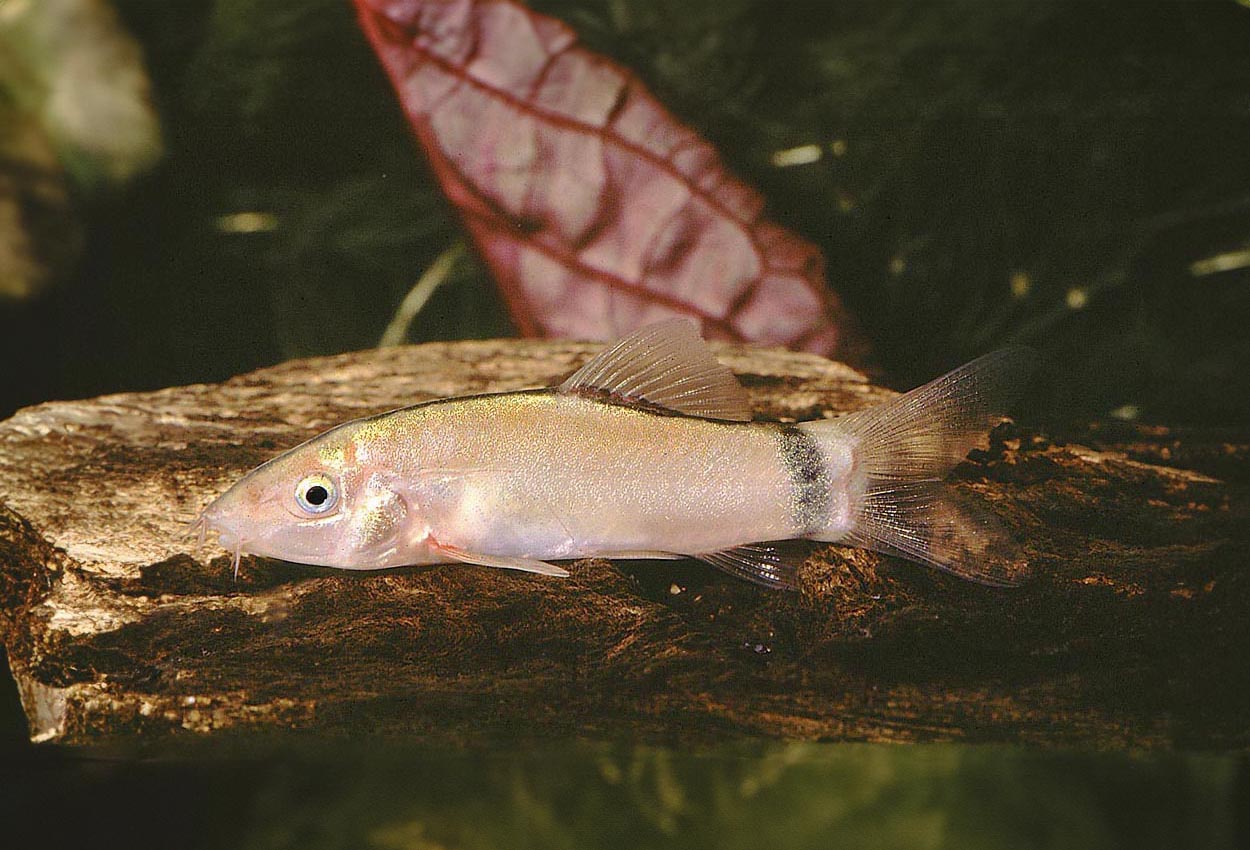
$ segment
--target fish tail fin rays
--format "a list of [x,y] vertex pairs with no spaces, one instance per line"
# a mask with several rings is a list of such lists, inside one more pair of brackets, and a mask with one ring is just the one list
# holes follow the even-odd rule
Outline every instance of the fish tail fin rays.
[[942,478],[976,446],[985,444],[986,435],[1022,393],[1036,365],[1036,354],[1026,347],[1009,347],[987,354],[889,402],[815,425],[815,429],[830,427],[853,438],[857,446],[859,469],[871,478],[896,481]]
[[898,483],[877,483],[861,499],[851,531],[837,542],[847,545],[870,549],[927,565],[977,583],[999,587],[1013,587],[1024,583],[1030,576],[1030,567],[1009,532],[990,511],[935,480]]
[[988,511],[943,484],[942,479],[980,443],[1022,391],[1036,364],[1036,356],[1029,348],[1015,347],[992,352],[883,405],[806,427],[819,439],[822,434],[852,447],[851,495],[846,525],[835,541],[913,560],[989,586],[1015,586],[1025,581],[1029,571],[1003,525]]

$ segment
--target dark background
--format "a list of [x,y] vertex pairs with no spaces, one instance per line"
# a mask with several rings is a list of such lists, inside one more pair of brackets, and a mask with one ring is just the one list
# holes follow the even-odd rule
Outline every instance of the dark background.
[[[588,43],[633,67],[674,110],[718,145],[732,168],[766,193],[773,216],[823,247],[830,279],[870,332],[885,378],[900,386],[913,384],[1009,340],[1041,348],[1052,366],[1032,397],[1036,412],[1049,420],[1134,413],[1150,422],[1246,423],[1250,382],[1250,275],[1246,267],[1195,275],[1194,263],[1250,249],[1250,10],[1234,0],[1203,2],[777,2],[762,0],[631,0],[542,0],[534,5],[573,24]],[[372,346],[416,276],[459,237],[458,225],[426,173],[393,94],[343,0],[259,3],[254,0],[120,0],[115,5],[146,56],[167,151],[154,172],[103,192],[70,175],[68,208],[29,213],[60,283],[41,299],[0,305],[0,355],[10,364],[0,414],[37,401],[222,378],[285,358]],[[414,325],[412,340],[508,334],[509,323],[481,266],[467,260]],[[826,151],[817,164],[777,169],[772,153],[808,143]],[[270,215],[274,229],[253,233],[223,232],[223,218],[243,211]],[[67,251],[65,232],[80,234],[82,251]]]

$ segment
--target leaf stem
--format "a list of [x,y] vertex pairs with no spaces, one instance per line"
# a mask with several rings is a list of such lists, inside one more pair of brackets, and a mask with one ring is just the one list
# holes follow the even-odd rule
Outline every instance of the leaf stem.
[[411,324],[438,288],[447,281],[457,261],[464,255],[466,246],[463,240],[457,240],[437,257],[420,277],[404,298],[383,333],[378,344],[378,348],[398,346],[405,342]]

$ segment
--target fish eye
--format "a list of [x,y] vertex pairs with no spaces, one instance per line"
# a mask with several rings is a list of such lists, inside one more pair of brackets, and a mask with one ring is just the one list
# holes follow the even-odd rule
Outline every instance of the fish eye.
[[332,479],[320,473],[307,476],[298,483],[295,493],[296,500],[300,508],[305,512],[316,515],[325,513],[332,509],[337,502],[337,489]]

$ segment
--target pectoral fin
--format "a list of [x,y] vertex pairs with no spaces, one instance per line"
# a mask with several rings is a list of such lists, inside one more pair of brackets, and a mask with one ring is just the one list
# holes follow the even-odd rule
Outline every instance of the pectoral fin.
[[476,565],[515,570],[565,578],[570,575],[567,570],[545,561],[520,557],[495,555],[469,552],[454,546],[436,543],[435,547],[438,552],[453,560]]

